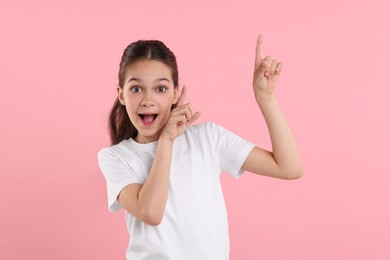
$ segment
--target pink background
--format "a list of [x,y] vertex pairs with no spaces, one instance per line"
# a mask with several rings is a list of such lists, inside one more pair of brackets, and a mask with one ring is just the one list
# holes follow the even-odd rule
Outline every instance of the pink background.
[[389,5],[386,0],[354,1],[350,0],[248,1],[106,1],[4,1],[0,2],[0,113],[1,119],[0,178],[0,259],[124,259],[128,239],[123,212],[112,214],[107,211],[105,180],[97,165],[97,151],[110,144],[106,127],[107,115],[114,99],[119,59],[126,45],[138,39],[160,38],[177,54],[181,81],[189,87],[189,100],[203,114],[199,122],[212,120],[265,148],[270,149],[268,133],[253,96],[251,84],[256,36],[261,32],[264,36],[264,53],[275,57],[284,63],[284,70],[276,91],[278,98],[296,138],[304,161],[305,173],[304,178],[294,181],[286,181],[246,174],[239,182],[224,174],[222,178],[230,218],[231,260],[276,259],[303,260],[390,259],[390,235],[389,98],[390,21],[388,17]]

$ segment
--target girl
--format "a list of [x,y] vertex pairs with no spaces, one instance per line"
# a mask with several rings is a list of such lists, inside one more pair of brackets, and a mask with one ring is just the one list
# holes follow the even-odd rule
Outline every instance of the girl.
[[134,42],[125,49],[120,64],[118,94],[109,118],[112,146],[102,149],[98,154],[99,164],[107,183],[109,211],[116,211],[122,208],[126,209],[126,219],[130,240],[126,253],[127,259],[138,260],[164,259],[175,260],[229,260],[229,243],[227,215],[220,182],[220,172],[226,172],[239,179],[244,171],[284,179],[296,179],[302,175],[302,168],[298,151],[292,135],[275,98],[274,89],[282,69],[282,64],[269,56],[262,58],[262,35],[257,41],[253,86],[256,101],[267,123],[272,143],[272,153],[260,148],[213,123],[191,125],[200,115],[190,103],[185,103],[186,87],[179,91],[178,73],[175,55],[161,42],[154,40]]

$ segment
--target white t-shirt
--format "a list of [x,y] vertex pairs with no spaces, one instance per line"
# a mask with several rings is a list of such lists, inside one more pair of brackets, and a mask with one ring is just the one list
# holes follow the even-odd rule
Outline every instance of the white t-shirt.
[[[229,240],[227,214],[220,181],[220,172],[226,172],[238,179],[243,173],[241,167],[254,145],[214,123],[206,123],[191,126],[174,141],[170,178],[169,194],[162,222],[157,226],[148,225],[133,216],[126,211],[126,220],[130,239],[126,254],[128,260],[160,260],[164,259],[175,260],[229,260]],[[110,147],[102,149],[98,154],[99,164],[107,182],[108,202],[108,211],[116,211],[122,208],[116,197],[124,187],[132,183],[144,183],[147,179],[154,157],[158,141],[142,145],[130,138]]]

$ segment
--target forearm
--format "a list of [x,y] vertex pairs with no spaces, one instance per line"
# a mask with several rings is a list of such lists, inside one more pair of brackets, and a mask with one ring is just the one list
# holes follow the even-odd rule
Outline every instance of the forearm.
[[283,114],[274,94],[268,94],[264,95],[257,95],[256,100],[263,115],[267,125],[269,132],[272,145],[272,152],[274,159],[280,170],[280,171],[284,173],[288,179],[300,177],[302,174],[302,165],[298,149],[292,133]]
[[139,193],[138,202],[140,206],[142,216],[152,222],[158,224],[162,220],[168,196],[171,162],[172,156],[173,142],[162,138],[160,138],[157,146],[154,160],[150,170],[149,176],[141,189]]

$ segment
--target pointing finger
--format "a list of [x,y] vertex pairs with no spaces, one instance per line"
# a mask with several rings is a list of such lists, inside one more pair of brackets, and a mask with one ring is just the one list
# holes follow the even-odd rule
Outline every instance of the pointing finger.
[[255,64],[255,68],[258,68],[259,64],[260,65],[263,58],[262,53],[263,36],[260,34],[257,39],[256,49]]
[[180,96],[177,102],[177,107],[181,106],[181,105],[185,104],[186,92],[186,86],[183,86]]

